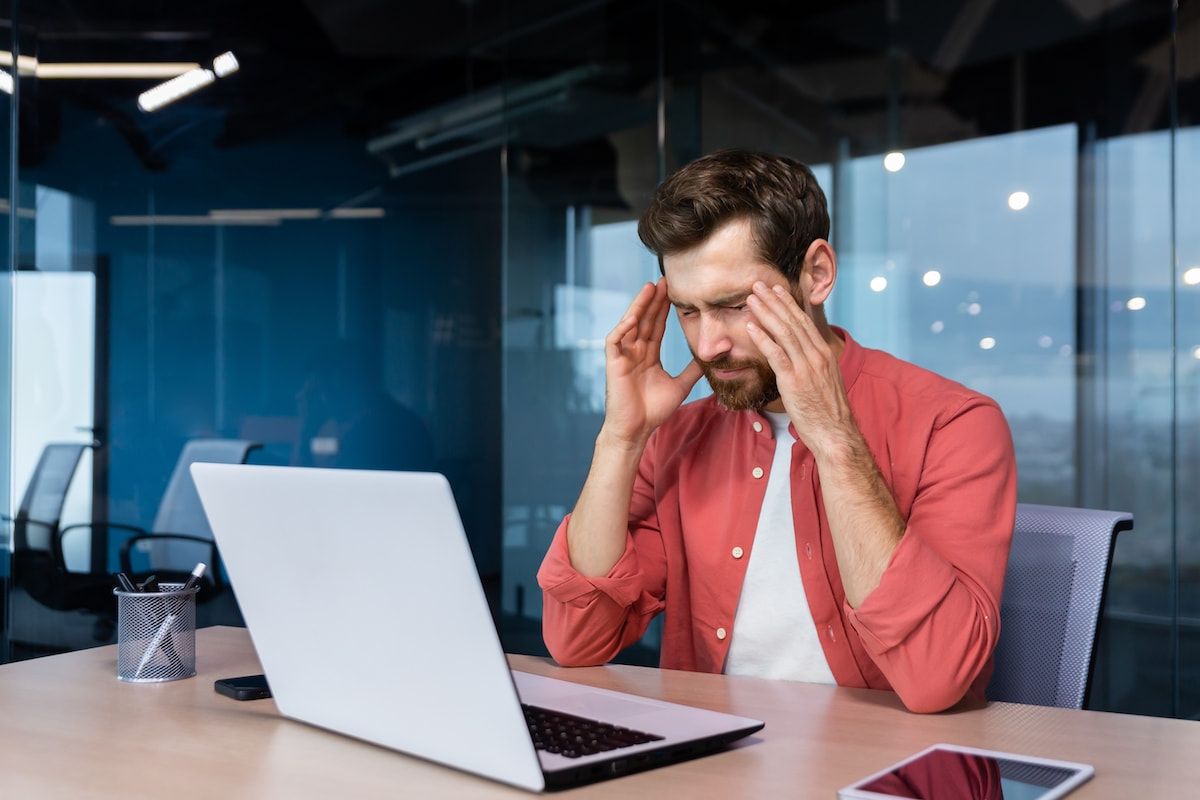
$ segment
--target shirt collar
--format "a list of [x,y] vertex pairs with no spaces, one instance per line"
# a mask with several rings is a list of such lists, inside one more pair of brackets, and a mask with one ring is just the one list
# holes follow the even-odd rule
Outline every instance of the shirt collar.
[[866,353],[865,349],[854,340],[847,331],[837,326],[831,326],[833,331],[844,343],[844,349],[839,359],[839,366],[845,388],[849,392],[860,374],[865,363]]

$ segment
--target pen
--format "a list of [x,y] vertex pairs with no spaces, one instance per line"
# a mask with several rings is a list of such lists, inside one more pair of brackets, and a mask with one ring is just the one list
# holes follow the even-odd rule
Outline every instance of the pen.
[[182,587],[182,591],[187,591],[193,588],[206,571],[206,564],[199,562],[191,572],[190,576]]
[[114,576],[118,584],[120,590],[127,593],[135,593],[139,591],[138,589],[129,578],[129,577],[122,572],[116,572]]
[[[142,672],[150,662],[155,652],[161,647],[170,658],[178,662],[178,658],[168,638],[177,615],[170,612],[163,620],[154,637],[143,653],[142,657],[135,671],[135,677],[141,677]],[[180,591],[189,591],[194,587],[206,570],[206,565],[202,562],[197,564]],[[154,580],[152,576],[143,586],[143,589]]]
[[[176,618],[176,614],[172,613],[168,613],[164,619],[154,637],[145,650],[134,674],[134,678],[140,678],[143,671],[149,663],[155,652],[166,643],[165,641]],[[166,652],[165,646],[163,651]]]

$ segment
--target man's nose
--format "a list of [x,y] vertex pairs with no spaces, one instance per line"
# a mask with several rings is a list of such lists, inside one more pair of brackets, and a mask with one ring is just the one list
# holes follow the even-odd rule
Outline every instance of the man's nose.
[[700,323],[698,327],[698,337],[695,346],[695,353],[701,359],[708,362],[715,361],[729,353],[732,348],[732,341],[729,335],[728,326],[714,315],[701,315]]

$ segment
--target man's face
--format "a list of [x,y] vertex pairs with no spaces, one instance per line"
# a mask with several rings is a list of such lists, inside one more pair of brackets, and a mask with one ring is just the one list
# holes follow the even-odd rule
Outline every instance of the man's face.
[[746,302],[756,280],[770,285],[786,285],[786,279],[774,266],[763,262],[758,254],[747,221],[734,221],[721,228],[702,244],[686,252],[664,257],[663,264],[669,295],[694,358],[701,367],[718,400],[729,410],[758,409],[783,411],[774,373],[747,333],[745,324],[755,319]]

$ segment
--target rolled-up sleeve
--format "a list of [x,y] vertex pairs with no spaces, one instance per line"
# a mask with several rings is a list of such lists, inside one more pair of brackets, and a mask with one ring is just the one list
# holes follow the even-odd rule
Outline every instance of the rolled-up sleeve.
[[602,577],[587,578],[571,566],[567,550],[566,531],[570,515],[560,525],[538,572],[538,582],[543,591],[543,638],[551,655],[558,663],[568,666],[586,666],[606,663],[625,647],[639,640],[652,619],[664,606],[661,579],[658,587],[647,586],[648,572],[643,567],[643,560],[662,561],[660,543],[658,559],[653,556],[655,536],[652,532],[627,536],[625,551],[609,573]]
[[908,708],[914,711],[939,711],[970,695],[981,698],[991,672],[992,656],[1000,631],[1000,604],[1016,509],[1016,466],[1011,433],[1000,409],[987,398],[976,396],[948,415],[929,438],[919,486],[907,516],[907,528],[876,589],[855,609],[845,608],[846,617],[861,638],[864,648]]

